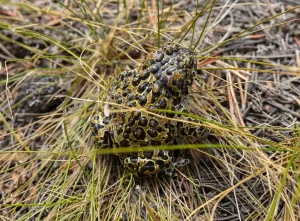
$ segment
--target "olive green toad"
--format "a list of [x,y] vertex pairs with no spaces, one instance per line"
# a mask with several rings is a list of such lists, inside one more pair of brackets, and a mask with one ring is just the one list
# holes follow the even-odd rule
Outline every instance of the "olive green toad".
[[[197,136],[201,129],[190,124],[184,124],[167,118],[177,118],[185,120],[192,121],[192,119],[172,113],[162,112],[156,112],[159,116],[150,114],[144,111],[137,110],[142,108],[151,111],[151,109],[161,109],[178,111],[188,113],[189,109],[185,103],[185,98],[188,94],[188,90],[194,80],[197,69],[197,63],[195,55],[191,50],[174,43],[167,43],[159,50],[150,54],[142,63],[138,68],[120,73],[109,92],[108,101],[117,105],[108,105],[109,113],[103,111],[96,114],[91,122],[91,127],[95,145],[100,148],[109,147],[115,148],[122,147],[132,147],[170,145],[174,144],[175,137],[182,136]],[[188,164],[189,160],[185,159],[178,162],[174,162],[173,151],[158,150],[120,154],[119,156],[124,167],[137,176],[142,177],[152,175],[173,175],[175,168]],[[127,110],[123,107],[135,108],[135,110]]]

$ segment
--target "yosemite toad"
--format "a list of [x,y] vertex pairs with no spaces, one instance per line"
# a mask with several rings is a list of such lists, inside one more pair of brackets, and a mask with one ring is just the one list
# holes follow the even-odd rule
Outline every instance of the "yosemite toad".
[[[161,109],[178,111],[188,113],[189,111],[185,98],[188,93],[188,89],[192,84],[197,70],[195,54],[190,49],[182,47],[174,43],[166,43],[163,48],[149,55],[138,68],[121,72],[109,93],[107,101],[111,103],[115,103],[118,105],[108,105],[109,113],[101,112],[96,115],[91,122],[92,131],[94,138],[95,145],[100,148],[109,147],[117,148],[120,147],[133,147],[148,146],[171,145],[175,143],[175,137],[196,137],[201,128],[188,124],[165,118],[177,118],[183,120],[193,121],[191,118],[172,113],[154,111],[162,117],[158,117],[137,109]],[[185,159],[178,162],[174,162],[173,151],[158,150],[133,153],[118,154],[125,168],[135,175],[140,177],[152,175],[174,175],[174,168],[188,164],[189,160]],[[135,110],[127,108],[134,108]]]

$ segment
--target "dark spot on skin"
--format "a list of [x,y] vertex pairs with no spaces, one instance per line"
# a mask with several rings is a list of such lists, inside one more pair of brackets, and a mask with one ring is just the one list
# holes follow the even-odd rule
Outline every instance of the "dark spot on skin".
[[141,106],[145,106],[147,102],[147,97],[145,94],[141,96],[140,97],[138,101]]
[[177,87],[180,88],[184,87],[184,85],[185,83],[183,78],[179,78],[177,82]]
[[96,146],[101,147],[101,148],[104,147],[109,147],[113,146],[110,144],[112,143],[110,137],[109,138],[109,133],[107,132],[105,132],[103,137],[101,137],[100,141],[95,139],[94,141],[95,141]]
[[179,110],[184,111],[182,109],[184,108],[181,102],[177,107],[176,109]]
[[119,129],[121,130],[117,130],[117,135],[121,135],[119,134],[123,133],[123,129]]
[[168,90],[166,90],[166,94],[165,95],[167,99],[171,100],[174,95],[175,94],[173,94]]
[[[149,103],[155,103],[157,99],[158,94],[156,97],[155,94],[152,94],[151,98],[151,102]],[[152,105],[148,108],[152,107],[153,109],[153,105]]]
[[135,87],[139,84],[141,79],[139,77],[135,76],[136,77],[133,77],[132,81],[132,85]]
[[157,132],[160,133],[163,131],[162,127],[156,127]]
[[158,108],[163,109],[165,109],[167,105],[167,104],[166,100],[162,98],[162,100],[161,98],[158,102],[158,106],[157,104]]
[[166,138],[168,139],[165,139],[165,143],[168,144],[169,144],[170,140],[171,142],[174,136],[171,134]]
[[119,76],[119,81],[123,81],[124,79],[124,75],[121,73]]
[[174,124],[169,123],[168,127],[170,131],[174,132],[175,127]]
[[172,85],[175,86],[177,86],[177,82],[174,78],[172,81]]
[[148,94],[152,89],[152,85],[150,84],[149,84],[146,89],[146,93]]
[[147,82],[143,82],[138,88],[138,92],[140,93],[144,92],[146,88],[149,83]]
[[96,136],[98,135],[98,132],[99,130],[104,128],[104,126],[100,124],[94,123],[91,124],[91,125],[93,128],[93,135]]
[[137,106],[136,101],[132,101],[134,102],[130,102],[128,105],[128,107],[136,107]]
[[157,137],[158,135],[157,131],[153,129],[149,129],[147,132],[149,136],[151,136],[153,138]]
[[[189,113],[187,109],[183,109],[182,112],[185,113]],[[191,121],[193,121],[193,119],[189,118],[187,118]]]
[[104,126],[100,124],[96,123],[91,123],[91,127],[92,127],[96,130],[98,131],[99,130],[104,128]]
[[165,167],[164,161],[160,160],[157,160],[156,163],[159,167],[160,171],[161,170]]
[[152,59],[149,60],[150,65],[156,64],[154,63],[156,62]]
[[132,101],[135,97],[135,95],[131,93],[127,96],[127,100],[130,101]]
[[170,118],[172,118],[176,115],[173,113],[166,113],[166,116]]
[[195,132],[195,129],[193,128],[189,128],[188,134],[191,135]]
[[174,60],[172,59],[169,63],[170,66],[173,66],[174,64]]
[[[152,159],[152,158],[154,154],[154,152],[152,151],[146,151],[148,152],[144,152],[143,155],[144,155],[143,158],[148,159]],[[147,147],[149,145],[148,143]]]
[[170,61],[170,58],[168,57],[161,62],[162,64],[163,65],[164,65]]
[[163,53],[159,52],[155,54],[155,58],[157,62],[159,62],[163,59],[164,55]]
[[156,73],[159,69],[160,68],[156,65],[153,65],[151,68],[151,73]]
[[160,150],[158,153],[158,155],[161,159],[166,160],[168,159],[168,155],[163,152],[165,151]]
[[186,70],[180,69],[179,72],[180,75],[185,76],[187,75]]
[[126,125],[125,128],[125,132],[131,132],[131,126],[130,125]]
[[155,75],[156,79],[160,79],[161,75],[161,72],[157,72]]
[[188,88],[187,87],[183,87],[185,88],[181,88],[183,89],[181,90],[183,95],[187,95],[188,93]]
[[126,89],[124,90],[122,95],[124,96],[122,97],[126,97],[131,91],[130,89]]
[[135,164],[139,163],[138,162],[138,157],[136,156],[132,156],[134,157],[130,157],[130,163]]
[[143,116],[143,118],[142,116],[139,120],[139,125],[141,126],[145,126],[149,123],[148,122],[147,118]]
[[134,111],[133,113],[132,111],[132,115],[136,121],[137,120],[140,118],[141,115],[141,112],[139,111]]
[[133,124],[134,126],[135,120],[134,116],[130,116],[132,117],[129,117],[128,122],[128,124],[132,126]]
[[99,116],[94,116],[94,120],[97,120],[95,121],[99,120]]
[[125,139],[129,139],[129,133],[124,132],[123,135],[124,140]]
[[168,83],[168,78],[166,76],[162,76],[164,77],[161,77],[160,81],[165,85]]
[[133,167],[135,166],[130,163],[127,163],[128,170],[133,171],[134,171],[135,168]]
[[123,140],[121,141],[120,142],[120,146],[123,147],[129,147],[130,146],[128,140]]
[[153,128],[157,126],[158,124],[158,123],[155,119],[151,119],[149,122],[149,126]]
[[[132,71],[126,71],[126,77],[130,77],[132,75]],[[121,80],[122,80],[122,79],[121,78]]]
[[143,128],[139,127],[137,127],[134,133],[135,138],[139,140],[144,140],[146,136],[146,134]]
[[172,73],[178,69],[176,68],[178,67],[175,66],[171,67],[166,71],[167,75],[171,75],[174,74]]
[[161,144],[161,142],[160,141],[156,141],[152,140],[151,143],[151,145],[156,146],[162,145]]
[[171,93],[173,97],[173,104],[174,106],[178,105],[181,101],[182,95],[183,97],[182,91],[176,91],[181,89],[175,88],[172,90],[170,90]]
[[147,69],[147,70],[141,72],[140,75],[139,74],[141,80],[144,80],[148,78],[150,74],[150,70]]
[[[146,151],[148,152],[144,152],[140,154],[139,153],[139,157],[142,159],[148,159],[152,158],[152,157],[151,152],[154,152],[152,151]],[[142,142],[140,146],[150,146],[146,144],[146,145],[144,145],[145,143]],[[138,154],[134,153],[132,154],[135,156]],[[149,157],[150,155],[151,157]]]
[[116,98],[116,102],[119,104],[122,104],[123,100],[122,96],[118,95],[117,100]]
[[128,87],[129,83],[127,82],[125,82],[122,88],[122,90],[124,90]]
[[110,117],[105,117],[103,120],[103,124],[105,124],[105,125],[109,124],[110,120]]
[[163,168],[162,170],[160,170],[157,174],[158,177],[162,177],[166,176],[166,172]]
[[143,173],[147,171],[152,172],[156,171],[155,170],[154,162],[153,161],[149,161],[141,168],[140,172]]

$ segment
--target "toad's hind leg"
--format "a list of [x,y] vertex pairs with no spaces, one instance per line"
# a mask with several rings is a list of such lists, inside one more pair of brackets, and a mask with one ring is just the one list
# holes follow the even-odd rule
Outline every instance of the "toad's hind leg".
[[155,159],[150,159],[144,158],[137,156],[129,156],[131,157],[126,157],[123,161],[123,163],[124,167],[128,170],[134,175],[139,177],[156,176],[168,176],[172,177],[177,174],[175,172],[175,168],[179,168],[184,166],[190,163],[190,160],[186,159],[181,160],[176,162],[171,162],[171,161],[167,163],[162,160],[158,159],[154,160]]
[[144,177],[149,176],[155,174],[157,174],[160,169],[160,167],[164,167],[164,163],[163,161],[160,163],[156,160],[151,159],[138,156],[129,156],[123,159],[121,157],[121,160],[125,168],[129,171],[134,175],[140,177]]
[[179,115],[178,113],[178,119],[183,120],[183,121],[178,122],[177,126],[178,128],[178,135],[177,140],[180,140],[179,143],[182,143],[182,140],[190,142],[193,142],[198,139],[204,136],[205,132],[206,132],[205,128],[199,125],[198,126],[199,121],[189,116],[185,115],[182,114],[189,114],[192,113],[187,101],[185,100],[179,104],[175,107],[175,110],[184,113]]

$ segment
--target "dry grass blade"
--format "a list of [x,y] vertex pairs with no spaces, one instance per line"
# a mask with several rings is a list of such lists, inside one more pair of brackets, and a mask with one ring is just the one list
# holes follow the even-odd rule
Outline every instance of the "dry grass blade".
[[[0,219],[9,220],[222,220],[300,220],[299,140],[300,134],[300,75],[299,4],[292,0],[248,2],[242,0],[230,1],[203,0],[199,1],[102,1],[87,0],[77,1],[59,1],[37,0],[30,1],[0,0]],[[184,104],[190,106],[191,114],[173,110],[133,108],[106,100],[116,79],[123,70],[135,68],[143,62],[145,56],[162,46],[165,41],[173,41],[194,49],[198,62],[196,79]],[[115,112],[142,112],[163,120],[199,126],[204,130],[196,136],[177,139],[173,145],[104,149],[93,148],[89,120],[101,109],[107,114],[109,106],[119,106]],[[173,178],[166,177],[137,179],[123,169],[116,154],[128,154],[146,150],[171,150],[191,160],[191,164],[178,170],[178,176]],[[180,117],[166,117],[161,113],[173,114]]]

